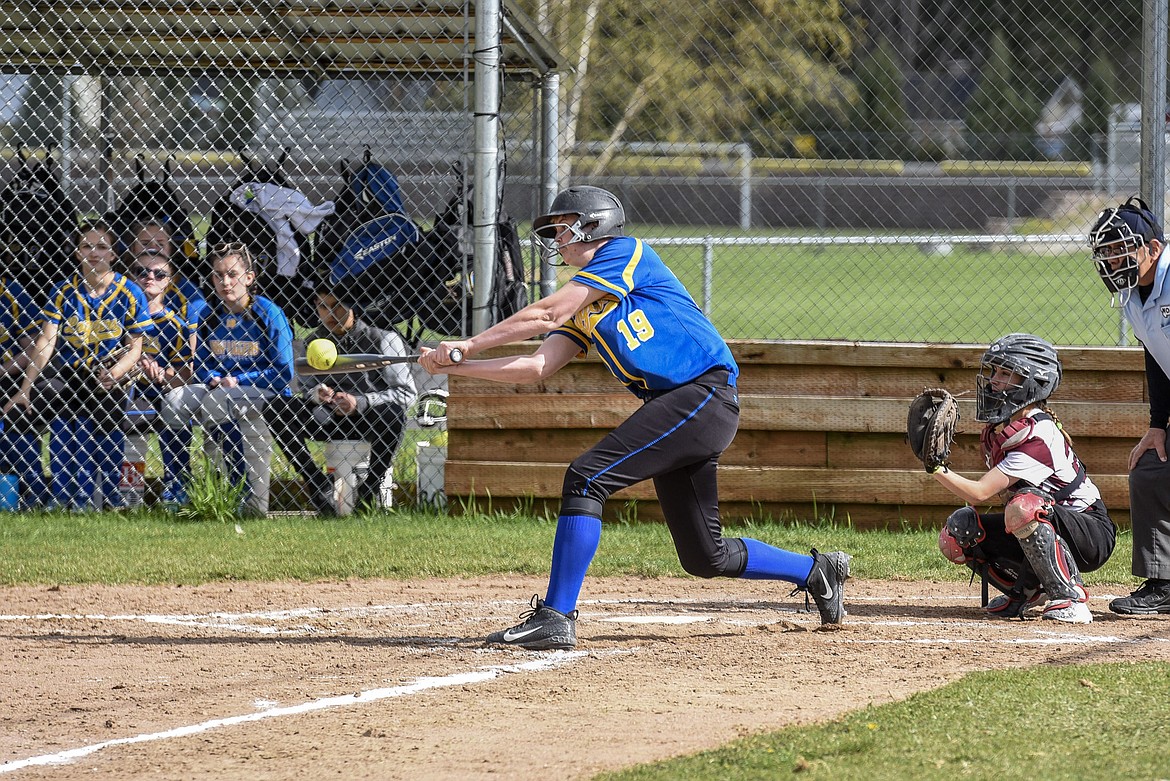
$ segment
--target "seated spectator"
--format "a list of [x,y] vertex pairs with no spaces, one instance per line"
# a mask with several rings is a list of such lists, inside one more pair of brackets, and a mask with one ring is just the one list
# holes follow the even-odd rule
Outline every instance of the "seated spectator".
[[[16,280],[0,277],[0,398],[8,399],[19,390],[29,358],[27,350],[34,340],[36,333],[36,319],[38,312],[32,299]],[[0,469],[4,474],[19,475],[24,494],[40,496],[45,488],[40,456],[40,439],[33,434],[18,435],[13,425],[14,420],[6,420],[0,436]]]
[[20,411],[13,422],[16,434],[22,438],[37,437],[47,423],[51,425],[52,498],[56,507],[76,509],[97,508],[95,491],[99,487],[106,507],[122,507],[122,498],[118,491],[124,442],[122,427],[126,402],[124,379],[140,359],[144,335],[153,331],[142,290],[112,267],[116,258],[115,237],[105,222],[82,223],[76,234],[78,273],[55,287],[41,313],[41,330],[30,350],[22,386],[5,403],[3,414]]
[[[405,411],[416,399],[416,389],[408,364],[403,363],[368,372],[332,375],[302,396],[274,400],[264,412],[276,441],[296,472],[305,481],[316,508],[321,515],[336,515],[332,482],[311,457],[305,441],[364,440],[370,444],[370,458],[367,476],[357,489],[358,505],[377,506],[382,481],[390,469],[404,429]],[[406,342],[398,332],[374,327],[356,318],[354,310],[341,301],[328,289],[316,292],[316,310],[321,326],[311,338],[329,338],[336,342],[339,353],[372,353],[386,355],[406,355]]]
[[232,242],[213,249],[210,260],[216,299],[200,312],[195,325],[195,382],[165,396],[161,411],[164,424],[173,429],[187,427],[195,417],[205,428],[205,444],[219,445],[232,483],[245,485],[244,510],[256,515],[267,513],[271,444],[271,436],[262,413],[264,406],[275,397],[288,396],[293,375],[292,332],[285,314],[272,302],[251,292],[256,276],[253,258],[245,245]]
[[[167,504],[182,504],[187,501],[183,485],[190,472],[191,428],[171,428],[160,425],[159,413],[162,400],[187,385],[193,377],[193,328],[182,315],[167,304],[172,287],[174,268],[168,259],[160,253],[144,253],[135,260],[130,270],[132,276],[143,290],[155,333],[145,338],[142,356],[137,365],[137,381],[130,387],[131,399],[127,423],[128,431],[158,430],[164,477],[162,501]],[[201,297],[192,311],[197,317],[203,305]]]
[[189,323],[193,323],[195,319],[189,309],[197,304],[203,306],[205,297],[199,286],[183,274],[185,255],[176,247],[166,226],[160,221],[148,218],[134,223],[130,226],[127,255],[129,261],[144,255],[160,255],[170,263],[173,275],[167,290],[165,303]]

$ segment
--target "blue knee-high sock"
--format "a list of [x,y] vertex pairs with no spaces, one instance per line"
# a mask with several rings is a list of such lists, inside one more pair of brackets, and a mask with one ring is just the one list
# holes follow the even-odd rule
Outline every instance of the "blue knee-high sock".
[[185,482],[188,478],[190,471],[190,449],[193,437],[192,429],[184,427],[176,429],[172,428],[163,428],[159,434],[159,440],[164,476],[164,486],[168,487],[177,486]]
[[74,422],[74,439],[77,450],[75,457],[77,468],[77,478],[74,502],[75,506],[94,510],[95,488],[101,484],[98,469],[98,458],[94,436],[92,419],[82,418]]
[[750,538],[741,538],[747,549],[747,560],[746,567],[741,577],[747,579],[759,579],[784,580],[803,587],[806,583],[813,565],[813,559],[810,555],[799,554],[775,547]]
[[95,471],[97,482],[101,485],[104,503],[108,506],[123,508],[124,501],[120,491],[121,479],[121,469],[124,458],[125,434],[119,429],[103,435],[95,441]]
[[20,476],[22,488],[21,507],[27,508],[40,506],[46,499],[46,489],[41,459],[40,436],[35,434],[12,433],[6,437],[7,457],[10,469]]
[[50,457],[51,485],[53,502],[61,508],[67,508],[73,499],[77,468],[75,456],[77,449],[73,421],[64,419],[53,419],[50,425]]
[[559,517],[554,543],[549,585],[545,605],[566,614],[575,609],[586,572],[599,546],[602,524],[600,519],[590,516],[563,516]]

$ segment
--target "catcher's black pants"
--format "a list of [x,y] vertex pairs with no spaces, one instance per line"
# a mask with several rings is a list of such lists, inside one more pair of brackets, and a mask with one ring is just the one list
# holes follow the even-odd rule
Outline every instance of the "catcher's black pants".
[[278,397],[267,402],[264,414],[275,441],[301,478],[315,484],[324,477],[307,448],[306,441],[363,440],[370,444],[370,459],[367,479],[359,488],[359,495],[365,497],[378,489],[385,474],[392,467],[394,455],[400,443],[405,423],[405,410],[400,405],[387,403],[369,407],[364,412],[347,415],[335,415],[330,407],[313,403],[301,397]]
[[[1110,518],[1103,503],[1099,501],[1081,513],[1059,504],[1054,506],[1052,522],[1056,533],[1065,540],[1081,572],[1090,572],[1098,569],[1105,564],[1115,548],[1117,528]],[[986,539],[978,545],[988,561],[1005,560],[1011,562],[1026,562],[1019,540],[1005,529],[1004,513],[980,514],[980,520],[986,533]]]
[[581,507],[580,497],[595,500],[597,511],[614,491],[651,478],[683,569],[700,577],[739,577],[746,564],[746,549],[738,539],[723,539],[718,506],[717,471],[718,458],[734,438],[738,426],[739,406],[736,388],[728,383],[728,373],[722,369],[711,371],[682,386],[656,395],[601,441],[571,463],[563,483],[562,502],[569,507]]

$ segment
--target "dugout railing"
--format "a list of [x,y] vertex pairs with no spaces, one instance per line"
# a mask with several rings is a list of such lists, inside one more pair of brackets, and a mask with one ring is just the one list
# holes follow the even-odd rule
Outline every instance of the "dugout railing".
[[[867,529],[938,525],[960,502],[926,475],[904,439],[908,401],[925,387],[944,387],[959,395],[962,417],[953,454],[954,469],[972,476],[986,470],[979,448],[974,396],[975,378],[985,345],[735,341],[730,344],[740,367],[741,422],[738,434],[720,461],[721,510],[728,524],[747,519],[826,521]],[[640,402],[617,385],[599,359],[577,360],[539,385],[509,386],[452,376],[445,489],[451,509],[520,506],[557,511],[564,470],[572,459],[627,417]],[[1148,415],[1141,348],[1065,347],[1060,349],[1065,374],[1051,406],[1072,437],[1113,518],[1124,527],[1129,523],[1126,465],[1129,451],[1146,430]],[[606,506],[607,519],[656,520],[661,518],[650,482],[615,493]],[[532,345],[496,349],[492,355],[528,351]]]

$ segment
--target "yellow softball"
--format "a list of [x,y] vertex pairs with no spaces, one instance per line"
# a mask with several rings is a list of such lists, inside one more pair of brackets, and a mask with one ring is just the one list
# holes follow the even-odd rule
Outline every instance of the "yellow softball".
[[329,339],[320,338],[312,340],[307,346],[306,355],[307,362],[313,369],[326,370],[332,368],[338,356],[336,345]]

